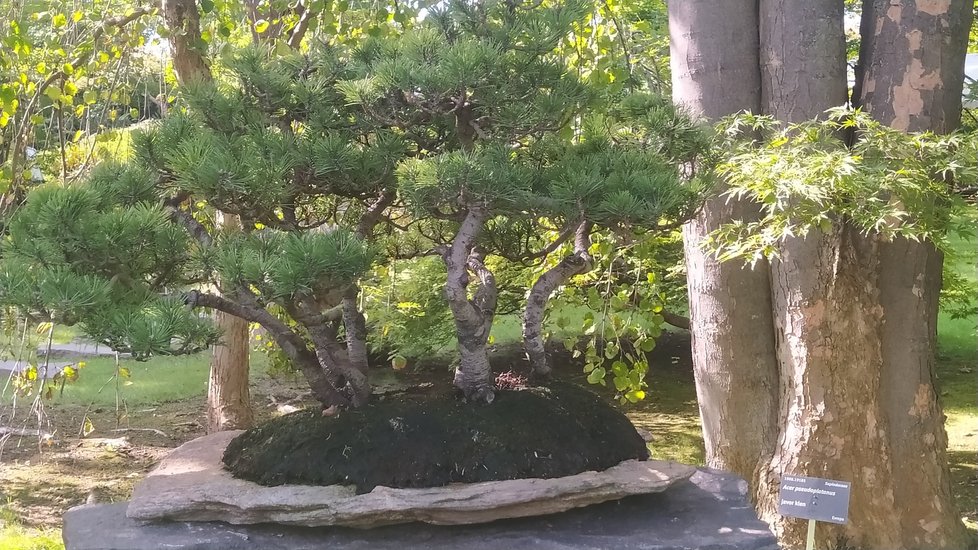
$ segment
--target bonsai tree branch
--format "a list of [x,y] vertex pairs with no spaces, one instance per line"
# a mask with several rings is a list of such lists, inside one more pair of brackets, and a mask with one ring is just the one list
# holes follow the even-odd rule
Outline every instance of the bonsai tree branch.
[[326,408],[335,405],[346,406],[351,404],[351,400],[338,391],[335,385],[331,383],[321,365],[317,355],[311,352],[303,339],[284,323],[258,304],[255,298],[239,292],[236,296],[241,303],[216,295],[194,291],[188,298],[189,305],[212,308],[259,324],[267,331],[290,360],[299,368],[310,387],[314,397]]
[[534,283],[527,294],[527,303],[523,318],[523,340],[526,353],[535,374],[542,376],[548,376],[552,369],[545,345],[545,339],[543,335],[543,319],[548,301],[557,288],[563,285],[573,277],[588,271],[593,268],[593,259],[589,253],[590,243],[590,234],[593,224],[583,220],[576,228],[574,240],[574,251],[541,275]]
[[344,383],[349,385],[352,394],[349,400],[350,404],[355,407],[366,403],[369,399],[370,389],[365,373],[352,366],[347,350],[337,341],[336,331],[328,321],[308,301],[297,300],[283,305],[290,316],[305,327],[313,344],[316,356],[321,367],[332,373],[337,387]]

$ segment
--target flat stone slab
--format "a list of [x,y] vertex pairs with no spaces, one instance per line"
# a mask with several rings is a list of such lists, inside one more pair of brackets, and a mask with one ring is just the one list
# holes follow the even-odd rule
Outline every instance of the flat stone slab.
[[693,475],[695,467],[673,462],[629,460],[601,472],[587,472],[554,479],[525,479],[451,485],[443,487],[411,489],[376,488],[369,493],[357,495],[353,486],[310,486],[288,485],[269,487],[232,477],[223,467],[221,459],[228,444],[240,431],[213,434],[196,439],[177,448],[135,488],[127,513],[130,518],[139,520],[221,521],[233,524],[271,523],[312,527],[332,525],[366,528],[400,523],[417,522],[446,525],[483,523],[500,519],[544,515],[633,495],[658,492]]
[[68,511],[64,518],[63,535],[67,550],[147,550],[164,548],[190,550],[406,550],[505,550],[520,549],[551,550],[779,550],[766,524],[759,521],[746,499],[746,484],[736,476],[713,470],[701,469],[687,481],[678,483],[666,492],[632,497],[542,517],[503,520],[487,524],[463,526],[438,526],[419,523],[396,525],[367,530],[333,527],[309,528],[269,525],[234,526],[223,523],[171,522],[142,524],[125,516],[126,503],[76,507]]

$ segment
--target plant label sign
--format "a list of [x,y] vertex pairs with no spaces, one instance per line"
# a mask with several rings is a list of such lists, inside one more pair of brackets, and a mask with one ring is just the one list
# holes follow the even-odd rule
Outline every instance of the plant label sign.
[[843,524],[847,521],[851,482],[790,475],[784,475],[781,481],[779,497],[779,511],[780,515],[838,524]]

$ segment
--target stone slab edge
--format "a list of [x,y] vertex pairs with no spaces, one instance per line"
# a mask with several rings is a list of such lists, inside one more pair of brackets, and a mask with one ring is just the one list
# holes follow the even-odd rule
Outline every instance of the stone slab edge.
[[421,489],[397,489],[378,487],[368,494],[356,495],[353,486],[310,486],[288,485],[269,487],[232,477],[223,467],[221,460],[225,447],[242,431],[230,431],[203,436],[178,447],[135,488],[127,512],[128,517],[136,520],[221,521],[233,524],[273,523],[314,527],[332,525],[366,528],[415,521],[444,525],[473,524],[503,519],[549,514],[629,496],[663,491],[674,483],[688,479],[696,471],[694,467],[673,462],[629,460],[602,472],[586,472],[560,478],[497,481]]

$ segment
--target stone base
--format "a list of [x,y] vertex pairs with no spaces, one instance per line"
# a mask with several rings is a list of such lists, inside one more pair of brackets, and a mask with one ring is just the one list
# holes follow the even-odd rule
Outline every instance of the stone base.
[[503,550],[530,548],[541,550],[685,550],[698,549],[721,550],[777,550],[778,546],[767,525],[759,521],[746,499],[746,484],[736,476],[713,470],[701,469],[688,481],[678,483],[663,493],[638,496],[547,516],[506,520],[478,525],[448,527],[414,523],[363,530],[337,527],[309,528],[268,525],[235,526],[223,523],[173,522],[142,524],[126,517],[126,503],[86,506],[71,509],[65,514],[63,534],[67,550],[146,550],[159,548],[205,550],[309,550],[327,548],[338,550],[448,550],[452,549]]
[[628,460],[601,472],[588,471],[569,476],[547,479],[521,479],[450,485],[441,487],[400,489],[377,487],[371,492],[357,495],[353,486],[330,485],[326,486],[285,485],[269,487],[233,477],[223,466],[221,458],[227,445],[239,432],[230,431],[211,434],[188,442],[176,449],[134,489],[126,514],[137,521],[216,521],[234,524],[257,524],[268,523],[309,527],[336,526],[368,528],[399,523],[423,522],[442,525],[475,524],[511,518],[545,515],[630,496],[664,491],[674,484],[683,482],[696,472],[694,467],[673,462]]

